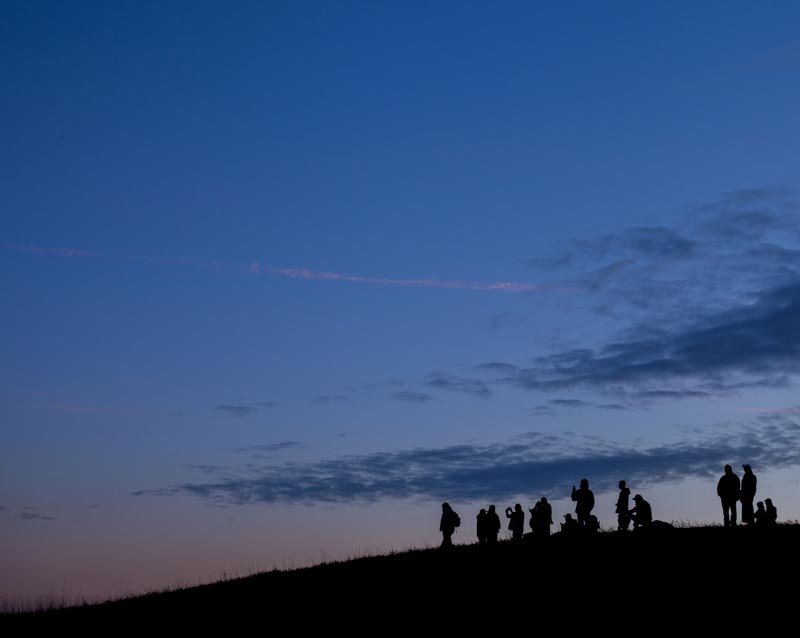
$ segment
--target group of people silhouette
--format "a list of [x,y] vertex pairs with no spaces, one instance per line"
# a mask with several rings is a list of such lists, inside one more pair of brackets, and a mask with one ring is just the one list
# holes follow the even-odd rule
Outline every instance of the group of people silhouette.
[[770,498],[766,498],[764,502],[758,501],[754,512],[753,503],[757,489],[757,478],[749,464],[742,465],[744,472],[741,482],[738,475],[734,473],[731,465],[725,465],[724,472],[717,485],[717,493],[722,503],[724,526],[736,526],[737,514],[736,501],[741,502],[741,518],[743,524],[763,526],[777,524],[777,510]]
[[[749,464],[743,464],[744,474],[741,481],[730,465],[725,465],[724,472],[717,485],[717,493],[722,503],[724,527],[736,526],[737,514],[737,502],[741,502],[741,522],[750,526],[769,526],[777,524],[777,510],[770,498],[758,502],[754,511],[753,504],[757,489],[757,479]],[[579,487],[572,485],[571,500],[575,502],[576,519],[569,513],[564,515],[564,521],[560,526],[560,532],[565,534],[582,533],[597,533],[600,529],[598,518],[592,512],[595,506],[595,498],[586,478],[580,481]],[[634,506],[630,507],[630,491],[625,480],[619,480],[619,493],[615,509],[619,532],[627,532],[632,523],[634,530],[651,526],[654,521],[651,505],[639,493],[633,497]],[[480,546],[496,544],[502,525],[494,504],[485,509],[481,509],[476,518],[476,532]],[[541,497],[529,511],[530,515],[529,523],[532,537],[549,536],[552,522],[552,508],[546,497]],[[452,546],[452,536],[461,523],[460,518],[448,503],[443,503],[440,530],[443,536],[441,548]],[[518,503],[513,507],[506,507],[505,512],[513,542],[522,541],[525,535],[525,515],[522,504]]]

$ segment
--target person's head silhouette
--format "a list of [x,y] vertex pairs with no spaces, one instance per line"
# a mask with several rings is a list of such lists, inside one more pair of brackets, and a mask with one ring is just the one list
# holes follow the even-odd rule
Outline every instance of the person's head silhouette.
[[580,488],[584,488],[588,489],[589,485],[589,484],[588,480],[584,478],[585,479],[581,479],[580,484]]
[[444,502],[442,505],[442,509],[446,511],[451,509],[451,507],[448,502]]
[[491,505],[490,505],[488,510],[490,514],[495,512],[495,505],[493,504]]
[[731,465],[727,464],[726,464],[724,468],[725,474],[732,474],[732,469]]
[[620,480],[618,484],[619,489],[624,489],[626,486],[626,481],[624,480]]
[[521,504],[517,503],[515,506],[515,511],[520,512],[522,512],[522,508]]

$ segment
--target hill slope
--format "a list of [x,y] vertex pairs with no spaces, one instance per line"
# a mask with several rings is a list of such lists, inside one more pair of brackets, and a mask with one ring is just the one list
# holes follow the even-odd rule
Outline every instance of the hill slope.
[[84,607],[3,617],[0,624],[52,624],[62,627],[158,627],[161,623],[207,626],[217,623],[251,625],[275,629],[287,622],[302,627],[370,628],[376,619],[393,627],[408,625],[428,628],[456,623],[463,627],[488,621],[545,629],[560,623],[564,627],[607,628],[621,622],[636,634],[639,615],[665,626],[680,628],[682,623],[706,622],[718,629],[727,624],[761,627],[759,618],[773,618],[775,612],[795,613],[779,602],[794,599],[800,558],[800,525],[785,524],[769,530],[710,527],[678,529],[652,533],[604,533],[587,537],[554,536],[514,545],[506,541],[490,549],[467,544],[448,550],[422,550],[359,559],[285,572],[276,571],[235,580]]

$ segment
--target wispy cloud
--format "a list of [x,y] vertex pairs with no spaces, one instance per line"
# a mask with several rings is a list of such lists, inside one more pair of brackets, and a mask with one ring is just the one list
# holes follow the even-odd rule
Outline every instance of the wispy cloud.
[[486,321],[486,325],[491,329],[497,331],[521,325],[526,322],[527,318],[517,313],[509,312],[505,312],[503,313],[499,313],[489,316]]
[[270,408],[277,407],[280,403],[276,401],[266,401],[264,402],[255,402],[253,405],[261,407]]
[[392,398],[398,401],[421,404],[430,401],[433,397],[427,394],[423,393],[408,391],[399,391],[391,394]]
[[618,480],[623,478],[641,488],[691,478],[707,478],[711,492],[724,464],[750,463],[761,471],[800,464],[800,424],[795,416],[773,415],[768,418],[723,429],[680,443],[639,447],[569,434],[530,433],[504,443],[484,445],[459,445],[430,449],[421,448],[344,457],[314,462],[263,466],[247,473],[215,481],[187,483],[174,487],[136,492],[137,496],[184,494],[194,495],[215,503],[239,504],[256,503],[295,503],[373,501],[389,498],[412,498],[462,501],[510,499],[522,495],[566,496],[570,487],[578,478],[587,477],[597,492],[613,490]]
[[237,448],[234,451],[238,453],[249,453],[254,452],[272,454],[304,447],[302,443],[295,441],[284,441],[267,444],[260,444]]
[[19,519],[27,521],[51,521],[56,520],[54,517],[37,513],[35,512],[23,511],[18,516]]
[[184,465],[184,467],[206,474],[214,474],[231,469],[231,466],[223,465],[199,464],[188,464]]
[[558,407],[571,408],[580,408],[591,407],[593,404],[589,402],[581,400],[575,399],[563,399],[554,399],[548,402],[550,405]]
[[631,406],[619,403],[612,403],[610,404],[600,404],[596,406],[600,409],[612,411],[622,411],[629,410]]
[[734,392],[744,387],[773,387],[786,383],[786,377],[800,373],[800,333],[796,328],[800,323],[800,282],[764,294],[749,304],[720,313],[694,325],[654,338],[613,343],[598,349],[581,349],[538,358],[534,365],[507,376],[504,380],[525,389],[541,391],[578,388],[608,393],[628,393],[633,399],[702,398]]
[[485,399],[491,397],[491,391],[488,385],[484,382],[480,380],[465,378],[440,372],[433,372],[428,375],[428,379],[426,385],[439,389],[463,393]]
[[43,409],[64,412],[91,413],[114,413],[115,411],[111,409],[98,406],[86,405],[72,405],[59,404],[55,405],[39,406]]
[[0,249],[44,256],[99,258],[161,264],[177,264],[226,270],[257,276],[269,274],[296,280],[308,280],[409,288],[423,288],[485,292],[528,293],[555,292],[556,289],[543,284],[508,281],[490,282],[471,280],[454,280],[434,278],[397,278],[350,274],[328,271],[317,271],[302,267],[275,267],[253,261],[238,265],[215,261],[187,260],[189,259],[123,255],[80,249],[57,247],[48,247],[30,244],[0,242]]
[[235,405],[218,405],[212,409],[224,413],[234,417],[242,417],[250,415],[256,412],[256,408],[251,406]]
[[550,278],[557,277],[563,286],[581,288],[588,300],[596,299],[595,313],[603,316],[671,326],[698,319],[710,312],[718,312],[734,303],[746,302],[755,292],[782,286],[800,277],[800,207],[793,192],[785,189],[746,189],[723,194],[716,200],[690,207],[678,223],[626,228],[593,237],[575,239],[557,254],[529,259],[529,265],[547,272]]
[[520,369],[519,366],[504,362],[491,362],[479,364],[475,366],[475,370],[504,375],[512,375],[518,373]]
[[350,398],[350,395],[344,394],[336,394],[332,395],[326,394],[322,395],[318,395],[313,401],[313,402],[319,405],[329,405],[333,403],[344,401]]

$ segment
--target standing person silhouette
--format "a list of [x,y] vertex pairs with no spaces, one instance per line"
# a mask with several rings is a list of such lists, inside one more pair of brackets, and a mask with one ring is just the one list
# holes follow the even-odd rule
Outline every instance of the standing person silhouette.
[[447,502],[442,504],[442,514],[440,522],[440,528],[443,538],[440,548],[444,548],[453,547],[452,536],[455,531],[455,528],[460,525],[460,518]]
[[719,480],[717,488],[717,492],[722,504],[725,527],[731,526],[736,527],[736,503],[739,499],[740,493],[740,481],[738,476],[733,471],[731,465],[727,464],[724,469],[725,473]]
[[741,491],[740,495],[741,505],[741,516],[742,522],[749,525],[754,523],[753,501],[757,490],[757,478],[749,464],[743,464],[744,473],[741,482]]
[[589,517],[594,506],[595,502],[593,493],[589,488],[589,481],[585,478],[580,481],[580,488],[577,490],[573,484],[572,488],[571,499],[576,502],[576,506],[575,511],[577,515],[577,522],[580,527],[587,527],[589,522]]
[[629,508],[630,489],[626,485],[626,481],[620,479],[618,486],[620,490],[615,511],[618,516],[618,531],[622,532],[627,531],[630,523]]
[[509,519],[509,529],[512,533],[512,541],[520,541],[523,539],[524,529],[524,513],[521,504],[517,503],[512,511],[511,507],[507,507],[505,512],[507,517]]
[[536,504],[539,508],[537,531],[543,536],[550,536],[550,527],[553,523],[552,518],[552,507],[548,502],[546,497],[541,497],[540,501]]
[[477,515],[476,528],[476,532],[479,544],[480,545],[485,545],[487,541],[487,513],[485,509],[481,509]]
[[485,526],[487,543],[491,545],[496,544],[498,534],[501,528],[501,523],[494,504],[489,506],[486,518]]
[[765,526],[773,526],[777,525],[777,510],[773,503],[771,498],[765,498]]

